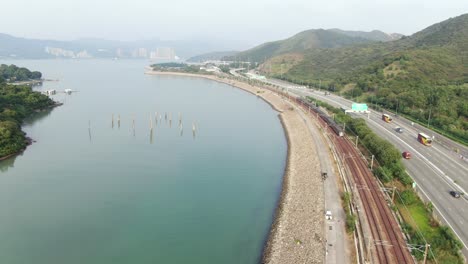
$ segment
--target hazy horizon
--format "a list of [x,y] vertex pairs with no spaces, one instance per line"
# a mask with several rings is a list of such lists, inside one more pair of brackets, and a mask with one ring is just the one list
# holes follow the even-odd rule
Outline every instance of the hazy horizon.
[[[255,45],[267,41],[286,38],[304,30],[321,28],[326,29],[337,28],[345,30],[371,31],[376,29],[388,33],[400,33],[408,36],[433,24],[468,12],[468,2],[458,0],[446,2],[417,0],[410,3],[406,1],[381,1],[377,3],[371,0],[359,1],[355,0],[349,1],[332,0],[327,2],[293,0],[288,2],[260,0],[254,2],[239,0],[235,2],[206,0],[201,0],[194,2],[186,0],[167,2],[153,2],[145,0],[128,1],[118,0],[114,1],[106,0],[95,2],[91,0],[73,1],[46,0],[34,2],[23,0],[3,2],[3,10],[9,10],[0,16],[0,32],[18,37],[39,39],[70,40],[92,38],[123,41],[130,41],[154,39],[167,40],[197,40],[214,38],[218,41],[236,42],[241,46]],[[11,23],[20,19],[22,23]]]

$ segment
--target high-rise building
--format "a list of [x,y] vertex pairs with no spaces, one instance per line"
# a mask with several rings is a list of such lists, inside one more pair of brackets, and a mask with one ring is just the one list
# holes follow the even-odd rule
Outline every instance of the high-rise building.
[[138,51],[138,57],[145,58],[149,57],[148,56],[148,53],[146,48],[139,48]]
[[168,60],[172,60],[176,58],[175,52],[173,48],[165,47],[158,47],[156,50],[150,53],[150,57],[151,59]]

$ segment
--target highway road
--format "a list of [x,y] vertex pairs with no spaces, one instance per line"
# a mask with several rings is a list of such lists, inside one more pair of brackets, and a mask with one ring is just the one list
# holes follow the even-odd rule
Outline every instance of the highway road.
[[[401,117],[394,118],[391,123],[384,122],[381,118],[382,112],[371,111],[369,118],[364,114],[355,113],[351,114],[354,117],[361,117],[365,119],[372,130],[395,145],[401,152],[408,151],[412,153],[412,159],[403,161],[407,171],[416,183],[419,191],[432,202],[436,210],[440,214],[442,222],[450,226],[463,243],[465,248],[464,252],[467,256],[468,244],[468,195],[465,195],[458,199],[451,196],[448,191],[455,190],[467,194],[468,186],[468,161],[460,158],[460,154],[453,151],[453,145],[459,148],[460,153],[468,153],[467,148],[451,142],[449,147],[440,144],[435,142],[431,148],[423,145],[417,141],[417,134],[422,131],[411,124],[411,121],[406,120]],[[274,84],[286,89],[286,91],[302,96],[310,96],[330,104],[337,107],[344,107],[351,110],[352,101],[340,97],[335,95],[324,95],[324,92],[315,91],[310,89],[281,81],[268,79],[269,83]],[[404,133],[396,133],[396,127],[403,127]],[[443,143],[450,140],[444,139]]]

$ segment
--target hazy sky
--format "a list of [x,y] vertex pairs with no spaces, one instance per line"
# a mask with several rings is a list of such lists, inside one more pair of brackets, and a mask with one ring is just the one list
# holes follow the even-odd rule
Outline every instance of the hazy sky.
[[204,37],[231,40],[238,40],[249,45],[284,38],[306,29],[319,28],[336,28],[368,31],[376,29],[391,33],[397,32],[409,35],[437,22],[468,12],[468,0],[462,0],[306,0],[172,0],[165,1],[157,0],[20,0],[8,1],[1,2],[0,32],[28,38],[44,38],[65,40],[88,37],[122,40],[129,40],[159,38],[164,39],[190,39]]

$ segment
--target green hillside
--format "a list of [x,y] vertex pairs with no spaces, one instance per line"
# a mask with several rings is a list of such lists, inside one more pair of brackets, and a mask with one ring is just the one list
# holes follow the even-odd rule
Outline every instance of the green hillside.
[[342,33],[347,31],[344,31],[316,29],[301,32],[288,39],[266,43],[243,52],[241,52],[231,57],[225,59],[248,61],[262,62],[269,58],[283,54],[292,53],[302,53],[308,50],[324,48],[336,48],[377,41],[369,35],[363,34],[360,36],[353,36]]
[[404,36],[403,35],[398,33],[388,34],[384,32],[378,30],[374,30],[369,32],[361,31],[347,31],[339,29],[330,29],[330,31],[332,31],[353,37],[359,37],[367,39],[374,41],[379,41],[383,42],[397,40]]
[[292,54],[284,54],[272,58],[259,67],[265,74],[299,83],[318,86],[320,82],[324,88],[339,91],[343,94],[361,101],[366,101],[398,112],[407,115],[415,120],[439,129],[443,133],[455,137],[464,143],[468,144],[468,17],[468,13],[431,26],[411,36],[389,42],[367,43],[347,47],[331,49],[327,48],[306,50],[299,55],[295,54],[295,61],[285,59]]
[[234,55],[238,53],[238,51],[222,51],[218,52],[212,52],[199,55],[192,57],[187,60],[187,62],[204,62],[208,60],[220,60],[225,57],[232,56],[236,56]]

